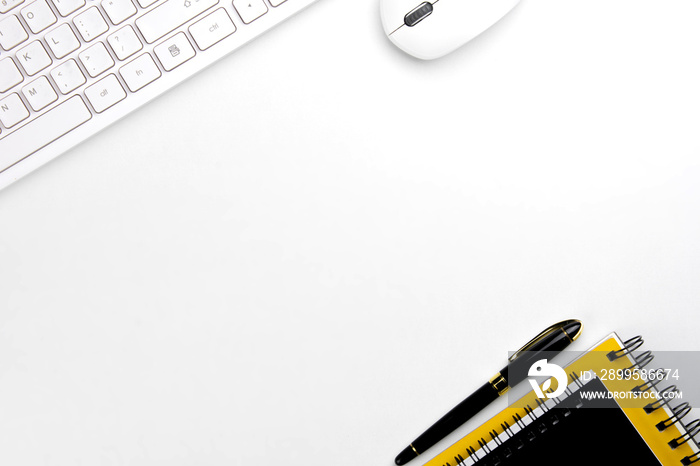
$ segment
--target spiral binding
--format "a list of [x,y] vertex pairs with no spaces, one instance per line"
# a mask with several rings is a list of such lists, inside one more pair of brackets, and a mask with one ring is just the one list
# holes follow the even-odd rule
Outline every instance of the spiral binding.
[[[668,406],[672,413],[670,417],[656,424],[657,430],[662,431],[677,423],[682,426],[685,433],[669,442],[669,448],[674,449],[692,440],[697,447],[696,437],[700,432],[700,418],[686,424],[681,420],[691,412],[692,408],[689,403],[685,402],[673,407],[669,405],[671,398],[662,396],[660,401],[653,402],[644,407],[644,411],[648,414],[655,411],[663,406]],[[645,351],[633,358],[632,353],[640,348],[645,341],[639,335],[625,341],[621,350],[612,351],[607,354],[608,360],[613,361],[627,355],[635,362],[628,369],[641,369],[647,366],[654,357],[651,351]],[[654,389],[660,394],[678,393],[677,386],[671,385],[659,390],[658,386],[662,379],[658,378],[654,380],[649,380],[631,390],[645,392]],[[685,466],[700,462],[700,452],[682,458],[681,464]]]
[[643,345],[644,341],[640,335],[638,335],[624,342],[624,345],[622,349],[615,351],[611,351],[607,356],[610,361],[613,361],[631,353],[636,350]]

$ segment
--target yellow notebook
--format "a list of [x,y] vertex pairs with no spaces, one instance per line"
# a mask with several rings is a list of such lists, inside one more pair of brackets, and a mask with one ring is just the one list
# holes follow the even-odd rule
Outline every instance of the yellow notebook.
[[548,464],[585,465],[689,465],[700,461],[700,450],[693,437],[700,431],[700,420],[684,424],[684,419],[691,409],[688,403],[673,399],[678,392],[667,372],[654,371],[645,367],[652,358],[650,351],[633,356],[643,342],[640,336],[623,342],[613,333],[567,366],[565,370],[568,376],[566,391],[555,398],[547,398],[558,389],[555,377],[539,386],[542,398],[533,390],[484,424],[429,461],[425,466],[504,466],[537,464],[543,461]]

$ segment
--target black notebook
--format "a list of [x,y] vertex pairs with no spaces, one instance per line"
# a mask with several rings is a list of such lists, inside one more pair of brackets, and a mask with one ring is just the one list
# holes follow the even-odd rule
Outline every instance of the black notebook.
[[[614,400],[604,395],[609,391],[598,378],[588,382],[563,400],[558,405],[543,412],[524,428],[515,433],[497,448],[486,454],[474,463],[479,466],[501,466],[534,465],[541,461],[544,455],[548,458],[547,462],[577,466],[607,464],[622,465],[627,463],[654,466],[661,464],[634,426]],[[588,400],[581,396],[581,390],[602,393],[605,397],[594,401]]]

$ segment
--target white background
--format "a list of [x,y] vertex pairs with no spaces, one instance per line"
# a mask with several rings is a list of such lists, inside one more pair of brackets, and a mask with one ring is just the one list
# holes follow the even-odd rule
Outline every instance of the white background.
[[[391,465],[396,454],[426,427],[504,365],[506,356],[552,322],[572,317],[584,320],[584,335],[571,349],[583,350],[614,329],[624,337],[643,334],[650,350],[697,350],[700,294],[700,141],[700,4],[696,1],[524,0],[509,16],[478,39],[438,62],[420,62],[400,53],[383,35],[376,1],[321,0],[307,10],[136,113],[0,193],[0,463],[10,465]],[[502,407],[498,404],[434,449],[435,454]]]

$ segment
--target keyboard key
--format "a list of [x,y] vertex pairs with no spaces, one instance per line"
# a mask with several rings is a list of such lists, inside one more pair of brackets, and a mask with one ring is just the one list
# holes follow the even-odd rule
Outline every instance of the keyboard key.
[[5,127],[10,128],[29,116],[29,112],[22,102],[18,94],[13,93],[0,101],[0,121]]
[[108,42],[119,60],[124,60],[142,49],[142,44],[131,26],[126,26],[118,31],[108,36]]
[[136,20],[136,25],[143,35],[145,40],[150,44],[161,38],[179,26],[183,24],[217,4],[219,0],[168,0]]
[[22,92],[34,111],[38,111],[44,108],[51,103],[57,100],[58,97],[56,93],[45,76],[43,76],[29,84],[22,89]]
[[245,24],[248,24],[265,14],[268,10],[263,0],[233,0],[233,4],[236,10]]
[[28,35],[18,19],[14,14],[0,21],[0,46],[5,50],[9,50],[24,41],[28,39]]
[[158,0],[138,0],[139,5],[143,8],[146,8],[151,5],[155,3]]
[[0,0],[0,13],[5,13],[23,2],[25,0]]
[[274,7],[276,7],[285,2],[287,0],[270,0],[271,5]]
[[51,50],[56,58],[60,59],[64,57],[74,50],[78,49],[81,44],[73,32],[69,24],[65,23],[60,26],[50,31],[45,35],[45,39]]
[[200,50],[204,50],[236,31],[236,27],[225,10],[221,8],[189,27],[189,30]]
[[31,30],[35,34],[45,29],[56,22],[56,18],[52,11],[46,2],[46,0],[37,0],[21,10],[21,14]]
[[184,33],[180,32],[154,48],[154,51],[159,60],[166,71],[170,71],[190,59],[195,56],[195,52]]
[[9,57],[0,60],[0,92],[5,92],[23,80],[23,76],[11,58]]
[[99,42],[78,55],[83,65],[91,77],[95,77],[113,66],[114,62],[112,58],[103,43]]
[[117,25],[137,13],[137,10],[131,0],[102,0],[101,4],[107,15],[113,24]]
[[76,16],[73,20],[73,22],[78,30],[84,41],[88,42],[100,35],[108,30],[108,26],[97,8],[93,6]]
[[79,96],[75,96],[52,109],[0,140],[0,172],[1,172],[87,121],[91,118],[91,114],[82,100]]
[[131,92],[136,92],[161,76],[161,73],[154,61],[148,53],[142,55],[123,67],[119,69],[120,74],[126,83]]
[[64,17],[69,15],[85,5],[85,0],[52,0],[60,15]]
[[90,86],[85,89],[85,94],[95,111],[100,113],[122,100],[126,97],[126,93],[114,74],[110,74],[105,78]]
[[27,74],[31,76],[37,73],[50,65],[52,61],[40,41],[34,41],[17,52],[17,58]]
[[60,92],[65,95],[69,93],[85,83],[86,79],[76,62],[72,58],[52,70],[51,75]]

